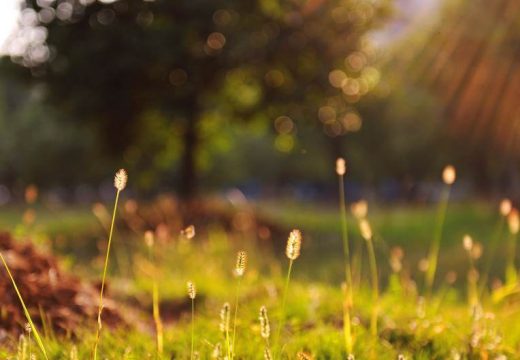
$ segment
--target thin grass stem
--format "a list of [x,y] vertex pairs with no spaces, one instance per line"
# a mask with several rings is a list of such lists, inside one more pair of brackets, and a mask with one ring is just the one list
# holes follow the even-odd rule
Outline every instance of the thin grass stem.
[[235,356],[236,351],[235,350],[236,332],[237,324],[237,319],[239,304],[239,295],[242,277],[240,276],[238,279],[236,290],[235,299],[235,307],[234,314],[233,329],[232,344],[230,352],[231,352],[231,358],[232,360]]
[[195,307],[195,300],[193,297],[191,300],[191,346],[190,359],[193,360],[194,354],[194,327]]
[[517,234],[510,234],[509,241],[509,249],[506,262],[506,285],[516,284],[518,276],[517,275],[517,271],[515,263],[516,245],[516,240]]
[[428,267],[425,276],[426,296],[428,300],[431,296],[432,292],[437,268],[440,246],[449,200],[451,189],[451,185],[446,185],[443,190],[441,195],[441,199],[438,210],[436,225],[434,233],[434,237],[432,241],[428,257]]
[[501,216],[495,228],[494,234],[489,245],[489,249],[487,252],[488,255],[484,266],[484,270],[481,278],[480,279],[480,284],[478,290],[479,298],[482,298],[486,289],[489,276],[499,242],[502,237],[505,223],[505,217]]
[[281,344],[280,344],[282,328],[284,327],[285,323],[285,309],[289,284],[294,260],[290,258],[289,265],[287,275],[285,281],[284,289],[282,299],[282,305],[281,309],[279,325],[277,330],[277,334],[275,344],[275,348],[277,352],[278,356],[277,358],[281,358],[282,348]]
[[370,327],[371,335],[375,338],[377,338],[377,325],[379,306],[379,283],[377,265],[376,257],[372,237],[367,240],[367,248],[369,256],[369,260],[371,276],[372,290],[372,300],[373,304],[372,307]]
[[345,269],[345,279],[346,283],[344,307],[343,306],[344,316],[343,326],[346,350],[348,355],[352,354],[353,348],[353,339],[351,325],[351,312],[353,305],[353,288],[351,267],[348,232],[347,215],[345,194],[344,181],[344,173],[338,173],[339,183],[339,197],[340,211],[341,229],[343,246]]
[[148,237],[147,245],[149,252],[149,258],[151,263],[154,267],[152,277],[152,295],[153,317],[156,329],[156,343],[158,356],[161,358],[163,354],[163,326],[162,321],[160,316],[159,297],[159,290],[155,266],[155,259],[154,248],[153,233],[147,233],[144,237]]
[[95,341],[93,353],[93,359],[97,360],[98,345],[100,340],[102,324],[103,298],[107,272],[108,264],[113,233],[119,197],[121,191],[119,188],[116,193],[110,229],[108,242],[103,272],[100,294],[99,301],[98,314],[97,318],[98,324]]

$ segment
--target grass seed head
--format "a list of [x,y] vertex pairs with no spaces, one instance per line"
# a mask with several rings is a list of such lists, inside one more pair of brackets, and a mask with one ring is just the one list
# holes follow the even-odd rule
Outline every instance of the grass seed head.
[[453,165],[447,165],[444,169],[442,174],[443,182],[448,185],[452,185],[455,182],[456,178],[456,171]]
[[512,202],[508,199],[503,199],[500,203],[500,214],[505,217],[511,212],[512,208]]
[[269,348],[266,347],[264,350],[264,359],[267,360],[271,360],[273,359],[270,351]]
[[311,360],[314,358],[311,355],[304,352],[298,352],[297,354],[297,358],[300,360]]
[[194,238],[195,234],[195,229],[194,225],[189,225],[189,226],[182,230],[181,231],[181,235],[185,237],[186,239],[190,239]]
[[456,282],[457,278],[457,273],[454,271],[448,271],[446,274],[445,278],[446,282],[450,285],[452,285]]
[[220,320],[221,318],[220,327],[220,331],[224,333],[225,334],[229,332],[230,328],[230,304],[226,302],[223,306],[220,312]]
[[368,212],[368,205],[367,201],[363,200],[361,200],[356,202],[351,205],[351,209],[352,213],[356,219],[360,220],[366,217]]
[[402,260],[404,256],[404,253],[401,247],[393,247],[390,252],[390,259],[389,261],[392,271],[396,273],[400,272],[402,269]]
[[119,169],[115,175],[114,180],[114,184],[115,188],[119,191],[121,191],[125,188],[127,183],[128,177],[126,170],[122,169]]
[[221,351],[221,344],[219,343],[217,343],[214,348],[211,357],[213,359],[221,359],[222,356]]
[[509,213],[507,217],[508,225],[510,232],[514,235],[518,233],[520,228],[520,221],[518,211],[517,209],[513,208]]
[[78,351],[76,345],[73,345],[70,351],[70,360],[78,360]]
[[471,257],[476,260],[478,259],[482,256],[483,252],[483,247],[481,243],[477,242],[475,243],[474,243],[470,253]]
[[338,158],[336,161],[336,173],[341,176],[345,175],[346,171],[346,163],[344,159],[342,158]]
[[302,236],[300,231],[296,229],[293,229],[289,235],[286,247],[286,255],[290,260],[294,260],[298,258],[300,254],[301,246]]
[[466,234],[463,238],[463,247],[466,251],[470,253],[472,251],[473,247],[473,240],[470,236]]
[[247,253],[244,251],[238,251],[237,256],[235,272],[237,276],[243,276],[245,272],[247,264]]
[[360,232],[362,237],[367,241],[371,239],[373,235],[371,227],[369,223],[366,219],[362,219],[359,223]]
[[266,307],[262,306],[260,309],[259,322],[260,320],[261,334],[262,338],[267,339],[270,337],[270,326]]
[[195,299],[196,295],[196,289],[195,285],[192,281],[188,281],[187,284],[187,289],[188,295],[190,298],[191,299]]
[[144,235],[145,244],[150,248],[153,247],[154,243],[154,234],[151,230],[147,230]]

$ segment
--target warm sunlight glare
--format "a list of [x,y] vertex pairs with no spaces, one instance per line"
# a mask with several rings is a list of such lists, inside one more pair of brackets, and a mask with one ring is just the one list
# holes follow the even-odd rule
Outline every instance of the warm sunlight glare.
[[5,43],[8,37],[13,30],[15,28],[19,11],[18,6],[19,0],[2,0],[0,3],[0,53],[5,52]]

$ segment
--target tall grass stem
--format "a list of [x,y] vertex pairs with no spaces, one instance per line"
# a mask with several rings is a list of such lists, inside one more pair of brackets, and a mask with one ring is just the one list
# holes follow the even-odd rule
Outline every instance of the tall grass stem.
[[344,307],[344,322],[343,326],[346,350],[348,355],[352,354],[353,348],[353,340],[351,324],[351,310],[353,306],[353,288],[351,267],[348,232],[347,216],[344,181],[344,172],[338,172],[339,186],[339,199],[340,211],[341,229],[343,245],[345,269],[345,279],[346,283]]
[[98,314],[97,318],[98,324],[95,341],[93,355],[93,359],[97,360],[97,355],[101,332],[102,326],[103,297],[104,293],[108,264],[113,233],[118,204],[120,194],[121,190],[117,189],[112,216],[108,242],[103,272],[99,301]]
[[282,304],[279,323],[277,333],[275,344],[275,348],[277,352],[278,356],[277,358],[281,359],[282,345],[280,344],[282,328],[285,326],[285,309],[289,284],[294,260],[290,258],[289,265],[285,282],[282,298]]
[[439,205],[435,230],[428,257],[428,267],[425,275],[426,297],[430,298],[432,293],[437,267],[440,247],[446,215],[451,189],[451,184],[445,185],[441,195],[441,200]]

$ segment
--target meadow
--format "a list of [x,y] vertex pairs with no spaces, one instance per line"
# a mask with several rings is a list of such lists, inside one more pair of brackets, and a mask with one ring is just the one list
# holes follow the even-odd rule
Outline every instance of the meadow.
[[[237,204],[214,201],[192,218],[181,218],[176,200],[165,195],[150,203],[139,203],[126,195],[116,176],[117,210],[112,213],[112,204],[51,207],[33,204],[5,208],[0,211],[0,225],[20,241],[32,240],[43,251],[58,254],[60,266],[85,281],[101,283],[99,305],[106,296],[123,316],[118,326],[104,324],[103,307],[93,316],[65,333],[56,333],[39,310],[28,307],[27,324],[19,323],[21,335],[3,334],[0,343],[0,358],[14,359],[347,359],[518,359],[520,343],[518,291],[515,260],[518,214],[508,201],[449,201],[450,179],[439,179],[441,191],[438,201],[421,204],[383,204],[375,202],[343,202],[350,190],[343,188],[343,173],[339,166],[340,190],[339,205],[295,202],[290,199]],[[21,288],[21,300],[32,304],[38,299],[25,299]]]

